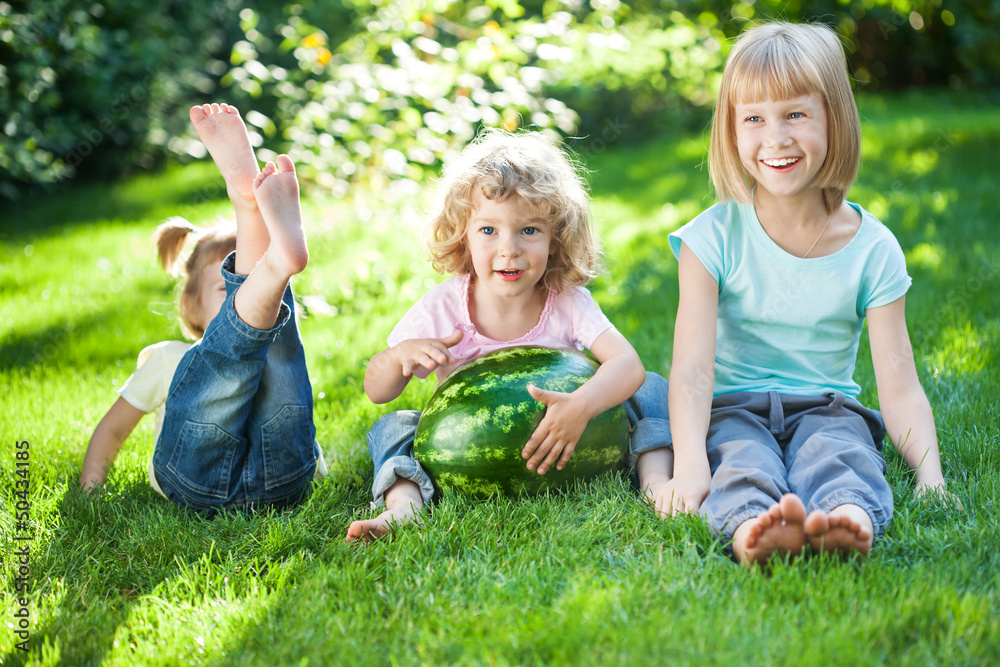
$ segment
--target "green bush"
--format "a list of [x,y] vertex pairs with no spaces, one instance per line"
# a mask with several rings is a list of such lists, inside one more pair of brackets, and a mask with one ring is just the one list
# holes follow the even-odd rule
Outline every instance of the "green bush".
[[[443,155],[471,139],[481,124],[514,128],[528,125],[538,129],[568,133],[575,129],[577,117],[565,104],[543,94],[547,71],[529,66],[528,57],[490,15],[467,2],[450,5],[463,16],[419,9],[419,3],[382,1],[354,11],[352,33],[337,45],[323,26],[315,25],[294,6],[282,22],[268,26],[257,12],[245,8],[240,15],[245,38],[233,45],[232,67],[222,80],[234,99],[249,96],[247,117],[263,159],[278,151],[289,152],[306,178],[338,196],[347,194],[351,181],[366,180],[382,190],[383,195],[413,193],[415,184],[437,169]],[[193,155],[203,150],[192,145]]]
[[1000,85],[1000,45],[995,38],[997,27],[1000,23],[1000,0],[795,0],[741,0],[735,3],[726,1],[701,3],[723,19],[727,36],[734,37],[747,20],[783,19],[797,21],[822,21],[834,26],[845,38],[850,64],[859,84],[867,90],[900,89],[914,86],[993,87]]
[[868,90],[924,85],[995,87],[1000,83],[1000,49],[993,37],[1000,20],[1000,0],[739,0],[588,0],[488,0],[361,0],[280,2],[239,9],[238,0],[124,0],[103,4],[89,0],[29,0],[12,5],[0,0],[0,196],[14,196],[24,184],[52,183],[80,174],[107,178],[136,167],[148,167],[167,156],[202,157],[205,151],[187,126],[187,106],[220,98],[243,108],[263,157],[287,151],[300,163],[306,179],[340,196],[364,179],[406,196],[425,175],[438,171],[443,156],[468,141],[482,124],[534,128],[565,137],[582,153],[599,151],[611,141],[641,140],[667,126],[703,127],[730,43],[751,20],[820,20],[833,24],[844,37],[858,86]]
[[[240,13],[245,38],[233,45],[232,67],[222,81],[233,99],[247,96],[248,118],[263,158],[285,150],[301,165],[303,176],[339,197],[348,192],[352,182],[366,181],[387,195],[413,193],[415,183],[438,170],[443,157],[471,139],[482,125],[537,129],[560,136],[580,134],[577,149],[596,150],[621,137],[628,125],[641,125],[663,116],[674,120],[693,105],[707,106],[721,63],[721,30],[697,24],[677,12],[665,15],[639,14],[619,2],[598,3],[570,12],[551,2],[531,12],[515,2],[437,2],[432,5],[411,1],[381,0],[355,7],[351,34],[339,42],[300,6],[288,6],[289,15],[276,23],[248,8]],[[190,154],[200,157],[204,150],[192,141]]]
[[82,173],[99,177],[115,176],[132,166],[148,167],[165,154],[171,139],[182,131],[183,108],[195,93],[212,91],[217,87],[210,68],[215,53],[227,53],[237,24],[227,1],[173,0],[150,3],[139,0],[120,0],[103,4],[89,0],[30,0],[13,5],[0,1],[0,118],[4,119],[0,141],[0,186],[8,197],[17,195],[17,188],[27,183],[52,183]]

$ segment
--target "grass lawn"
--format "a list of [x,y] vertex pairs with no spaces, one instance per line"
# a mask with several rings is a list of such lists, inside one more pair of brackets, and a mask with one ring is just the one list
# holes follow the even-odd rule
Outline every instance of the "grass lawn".
[[[385,411],[422,406],[432,391],[431,381],[415,382],[392,405],[374,406],[361,391],[365,365],[410,303],[440,278],[415,249],[420,205],[383,206],[375,193],[360,193],[353,204],[312,199],[306,203],[312,264],[295,284],[309,314],[301,324],[316,400],[317,436],[332,472],[299,508],[283,513],[201,518],[161,500],[149,487],[144,470],[153,450],[152,418],[144,419],[123,450],[101,495],[84,496],[76,486],[87,441],[146,345],[180,336],[171,282],[156,265],[150,235],[156,224],[174,214],[202,223],[229,209],[214,166],[197,163],[109,185],[80,186],[0,212],[0,372],[2,615],[0,619],[0,661],[4,664],[647,664],[1000,664],[1000,358],[1000,193],[995,185],[1000,149],[1000,120],[995,99],[934,93],[862,100],[865,163],[851,197],[883,220],[900,239],[914,283],[906,303],[920,377],[935,411],[946,478],[965,511],[912,500],[913,478],[894,451],[887,455],[896,505],[895,520],[868,560],[808,559],[776,564],[768,574],[738,567],[697,517],[659,521],[619,476],[536,499],[473,501],[447,496],[420,528],[410,526],[371,546],[347,547],[343,535],[351,519],[368,515],[372,472],[364,440],[368,427]],[[668,136],[582,155],[593,173],[594,207],[606,242],[610,272],[591,287],[604,311],[635,346],[648,369],[668,374],[678,278],[666,234],[711,204],[703,137]],[[18,650],[17,557],[29,549],[30,653]],[[29,525],[16,525],[16,442],[30,442]],[[864,338],[856,374],[865,404],[877,406],[871,360]]]

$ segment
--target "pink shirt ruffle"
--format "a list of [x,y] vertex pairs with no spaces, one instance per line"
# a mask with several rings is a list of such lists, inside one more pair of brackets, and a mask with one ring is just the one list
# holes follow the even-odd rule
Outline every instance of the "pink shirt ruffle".
[[[468,273],[448,279],[424,294],[394,327],[388,338],[388,345],[392,347],[406,340],[428,338],[444,338],[458,328],[466,332],[463,340],[450,350],[458,363],[439,367],[435,372],[440,383],[459,366],[496,350],[519,345],[532,345],[554,348],[589,349],[598,336],[613,326],[593,299],[589,291],[582,287],[569,287],[559,293],[550,291],[538,323],[525,335],[515,340],[498,341],[479,334],[471,320],[468,307],[470,278]],[[429,373],[423,369],[418,369],[415,375],[423,379]]]

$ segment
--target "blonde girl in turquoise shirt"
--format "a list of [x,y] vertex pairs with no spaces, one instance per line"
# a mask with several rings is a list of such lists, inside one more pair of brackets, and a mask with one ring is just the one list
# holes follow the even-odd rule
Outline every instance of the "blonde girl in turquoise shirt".
[[[881,445],[885,433],[916,474],[916,494],[945,493],[934,420],[916,372],[904,316],[905,294],[910,284],[902,251],[890,231],[859,206],[843,199],[856,176],[860,154],[860,124],[849,81],[843,49],[835,33],[825,26],[770,23],[750,29],[737,41],[726,65],[712,128],[710,171],[720,202],[670,237],[679,261],[680,293],[669,394],[675,460],[669,500],[655,507],[660,513],[700,512],[730,545],[737,560],[748,565],[807,550],[866,554],[892,519],[892,493],[885,479]],[[857,403],[859,388],[852,378],[861,328],[867,318],[881,414]]]

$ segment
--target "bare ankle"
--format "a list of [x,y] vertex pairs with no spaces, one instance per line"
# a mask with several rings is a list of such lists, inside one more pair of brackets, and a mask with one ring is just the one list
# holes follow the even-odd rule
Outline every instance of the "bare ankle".
[[419,486],[415,483],[406,479],[398,479],[384,494],[385,508],[390,509],[411,507],[415,510],[424,507],[423,498]]

